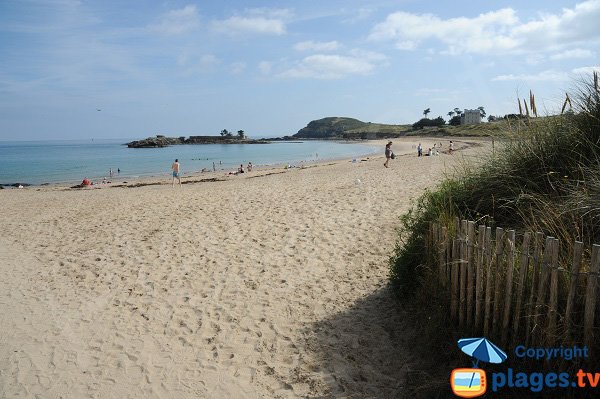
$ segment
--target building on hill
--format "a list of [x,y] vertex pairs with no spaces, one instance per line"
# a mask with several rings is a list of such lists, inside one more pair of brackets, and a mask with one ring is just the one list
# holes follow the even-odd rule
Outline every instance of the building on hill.
[[462,115],[461,116],[461,125],[477,124],[481,123],[481,116],[480,111],[479,109],[471,110],[465,109]]

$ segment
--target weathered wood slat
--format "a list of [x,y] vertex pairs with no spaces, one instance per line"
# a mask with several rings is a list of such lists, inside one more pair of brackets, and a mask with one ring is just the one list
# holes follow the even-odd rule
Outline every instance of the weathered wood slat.
[[466,235],[467,237],[467,221],[462,219],[460,227],[460,231],[461,237],[459,253],[460,253],[460,293],[459,316],[459,326],[464,328],[466,320],[466,298],[467,276],[467,264],[466,260],[467,246]]
[[567,298],[564,321],[567,338],[570,339],[572,336],[573,309],[574,309],[575,296],[578,286],[581,263],[583,251],[583,242],[575,241],[573,249],[573,259],[571,267],[569,290]]
[[443,288],[447,286],[447,280],[446,267],[447,261],[446,257],[447,249],[446,250],[447,242],[447,228],[444,226],[438,226],[439,230],[438,258],[439,276],[440,282]]
[[548,313],[548,330],[547,335],[552,342],[556,338],[557,316],[558,306],[557,302],[558,296],[558,270],[559,240],[554,238],[553,243],[553,249],[551,261],[550,282],[550,295]]
[[469,220],[467,227],[466,253],[467,285],[467,300],[466,307],[467,305],[466,323],[469,328],[473,328],[474,299],[474,294],[475,270],[473,258],[474,245],[475,241],[475,223]]
[[504,312],[502,324],[502,341],[505,345],[507,343],[509,328],[510,316],[512,301],[513,277],[515,262],[515,230],[510,230],[507,235],[506,244],[506,250],[507,262],[505,290]]
[[485,293],[484,327],[484,335],[489,336],[490,327],[491,321],[491,303],[493,294],[492,289],[493,280],[494,276],[493,267],[493,259],[491,249],[491,227],[487,227],[486,231],[485,244],[485,253],[486,263],[485,265],[487,270],[486,274]]
[[513,319],[512,336],[513,334],[513,343],[517,339],[518,335],[521,316],[523,305],[523,300],[525,289],[528,269],[529,253],[529,247],[531,239],[531,234],[528,232],[523,235],[523,242],[521,248],[522,253],[520,258],[518,282],[516,289],[516,302],[514,310]]
[[452,276],[451,283],[451,316],[456,322],[458,319],[459,290],[459,270],[457,261],[458,255],[459,239],[455,237],[452,241],[452,252],[450,260],[451,276]]
[[586,290],[586,299],[584,313],[584,342],[589,348],[592,347],[594,340],[594,336],[593,331],[595,314],[596,300],[598,281],[598,273],[600,270],[600,245],[594,244],[592,248],[592,254]]
[[527,319],[526,324],[526,328],[525,343],[527,344],[530,342],[531,334],[534,325],[536,296],[535,295],[540,276],[540,264],[542,259],[542,255],[544,238],[544,234],[540,232],[537,232],[534,239],[534,243],[532,276],[530,288],[529,302],[528,300],[526,315]]
[[494,266],[492,270],[495,274],[494,297],[492,321],[492,331],[495,332],[499,331],[501,294],[501,285],[503,265],[503,251],[505,235],[505,230],[499,227],[496,230],[496,244],[494,258]]
[[535,337],[541,340],[541,326],[542,314],[544,313],[546,293],[548,288],[548,278],[550,274],[550,265],[552,258],[554,238],[549,236],[546,239],[544,248],[543,259],[541,265],[540,276],[537,294],[537,299],[536,301],[533,330],[536,332]]
[[486,229],[486,225],[479,225],[478,230],[478,240],[476,257],[475,270],[476,279],[475,280],[475,313],[474,328],[475,332],[481,331],[482,325],[482,312],[484,288],[484,277],[483,273],[484,269],[484,250]]

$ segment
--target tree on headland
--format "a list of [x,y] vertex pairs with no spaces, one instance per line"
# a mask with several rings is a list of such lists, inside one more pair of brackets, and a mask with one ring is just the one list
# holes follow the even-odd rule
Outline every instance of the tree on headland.
[[245,134],[243,130],[238,130],[237,135],[238,133],[238,138],[243,139],[245,138]]
[[454,111],[457,116],[460,116],[462,112],[461,113],[460,108],[456,107],[455,109],[454,107]]
[[234,135],[226,129],[223,129],[220,133],[222,137],[231,137]]
[[452,118],[455,113],[454,111],[450,111],[446,114],[450,117],[448,118]]
[[428,108],[423,111],[423,115],[424,115],[426,119],[427,117],[427,115],[431,112],[430,109],[431,108]]
[[412,125],[412,128],[416,130],[417,129],[422,129],[425,127],[439,127],[444,125],[445,123],[444,119],[440,116],[434,119],[423,118],[417,122]]
[[448,122],[448,124],[453,126],[457,126],[461,124],[461,116],[459,115],[454,115]]
[[481,118],[485,118],[486,114],[486,113],[483,106],[480,106],[477,108],[480,112]]

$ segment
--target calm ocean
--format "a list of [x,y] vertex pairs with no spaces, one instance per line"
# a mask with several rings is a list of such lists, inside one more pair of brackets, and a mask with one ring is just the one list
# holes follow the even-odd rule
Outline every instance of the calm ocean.
[[0,185],[19,183],[37,185],[47,183],[80,183],[85,176],[96,181],[108,175],[110,169],[121,169],[118,179],[170,174],[170,166],[176,157],[180,160],[183,174],[201,171],[204,168],[211,170],[215,161],[218,170],[232,170],[242,163],[246,165],[250,161],[255,165],[272,165],[329,159],[352,158],[378,151],[378,148],[365,144],[333,142],[329,141],[279,142],[268,144],[223,145],[219,144],[203,145],[181,145],[163,148],[132,149],[122,144],[129,140],[79,140],[77,141],[54,141],[0,142]]

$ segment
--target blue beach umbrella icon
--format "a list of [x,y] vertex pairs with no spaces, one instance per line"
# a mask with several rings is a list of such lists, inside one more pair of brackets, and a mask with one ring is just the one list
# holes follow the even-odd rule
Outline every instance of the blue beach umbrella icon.
[[485,338],[466,338],[458,340],[458,345],[461,350],[468,355],[476,359],[474,363],[474,367],[477,367],[479,361],[490,363],[503,363],[507,358],[506,353],[490,341]]

